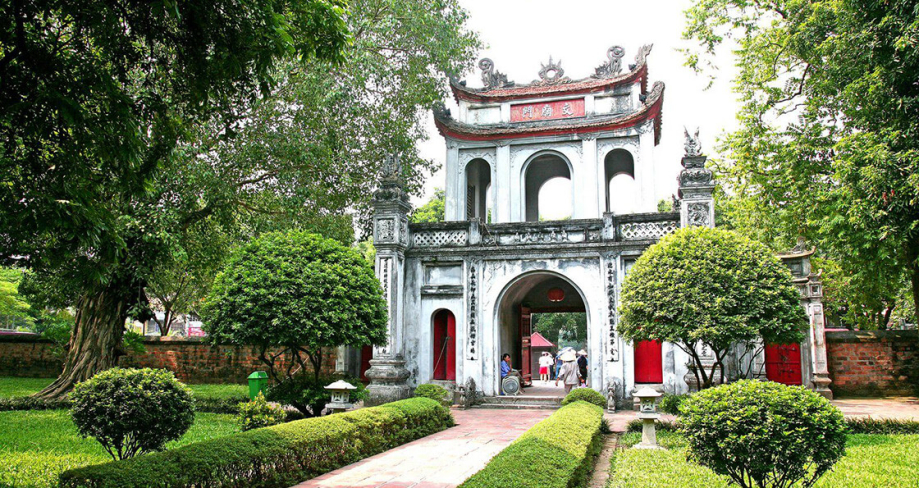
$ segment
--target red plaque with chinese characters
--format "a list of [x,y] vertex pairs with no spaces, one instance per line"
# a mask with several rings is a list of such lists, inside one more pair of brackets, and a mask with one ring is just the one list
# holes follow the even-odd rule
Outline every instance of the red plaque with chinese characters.
[[511,122],[520,122],[572,118],[585,116],[585,102],[583,98],[578,99],[511,105]]

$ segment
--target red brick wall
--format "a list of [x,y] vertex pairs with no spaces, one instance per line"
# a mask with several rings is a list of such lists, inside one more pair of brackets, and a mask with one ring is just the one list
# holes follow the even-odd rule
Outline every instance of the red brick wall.
[[893,396],[914,394],[913,388],[905,374],[905,368],[919,360],[919,337],[914,329],[907,331],[830,331],[826,333],[828,368],[832,382],[830,387],[836,395],[848,395],[871,396],[886,395]]
[[[181,381],[188,383],[244,383],[248,375],[254,371],[267,369],[258,358],[257,351],[252,347],[212,346],[203,342],[200,338],[154,338],[144,340],[145,353],[131,352],[119,360],[119,366],[139,368],[164,368],[174,372]],[[61,371],[62,358],[53,353],[53,344],[34,338],[12,338],[0,336],[0,376],[43,377],[56,377]],[[323,368],[327,373],[335,370],[335,350],[331,349],[324,355]],[[286,362],[282,362],[282,367],[286,367]]]

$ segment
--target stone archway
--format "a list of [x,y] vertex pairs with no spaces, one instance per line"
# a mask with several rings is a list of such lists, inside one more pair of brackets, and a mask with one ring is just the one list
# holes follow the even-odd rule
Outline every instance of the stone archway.
[[[563,312],[583,313],[587,322],[587,342],[590,341],[590,317],[583,291],[569,279],[559,273],[548,271],[537,271],[524,274],[511,281],[500,294],[495,309],[495,331],[496,357],[500,358],[506,353],[511,355],[513,368],[521,371],[526,385],[533,377],[538,378],[538,371],[534,370],[529,341],[532,333],[532,314],[539,314]],[[547,392],[539,388],[539,395],[563,396],[564,390],[560,385],[556,390]],[[500,369],[494,373],[495,386],[500,382]]]

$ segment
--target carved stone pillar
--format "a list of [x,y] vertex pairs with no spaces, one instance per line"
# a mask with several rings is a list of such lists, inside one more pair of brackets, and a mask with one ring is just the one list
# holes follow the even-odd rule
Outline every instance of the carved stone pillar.
[[381,283],[389,317],[387,343],[374,347],[371,366],[366,375],[371,381],[368,390],[367,407],[411,397],[411,387],[406,383],[411,374],[405,367],[403,355],[403,311],[404,251],[409,246],[408,223],[408,214],[411,208],[403,186],[400,164],[397,157],[389,157],[384,165],[383,176],[380,187],[374,195],[374,243],[376,250],[376,274]]
[[692,227],[696,226],[715,227],[715,222],[713,192],[715,185],[712,171],[704,167],[708,156],[704,156],[698,138],[698,130],[694,137],[686,131],[685,155],[682,159],[681,163],[684,168],[678,177],[679,185],[678,195],[681,200],[681,227]]

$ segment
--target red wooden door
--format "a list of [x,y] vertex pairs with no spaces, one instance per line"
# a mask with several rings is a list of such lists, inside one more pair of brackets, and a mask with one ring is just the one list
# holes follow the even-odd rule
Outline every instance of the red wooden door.
[[528,386],[532,385],[531,352],[531,313],[529,308],[525,307],[521,307],[520,322],[521,350],[521,374],[524,386]]
[[438,380],[455,380],[456,376],[455,371],[456,360],[455,359],[455,332],[456,324],[455,317],[449,310],[441,310],[436,313],[434,317],[433,332],[433,379]]
[[636,383],[655,384],[663,383],[662,358],[662,344],[657,341],[641,341],[636,344],[634,350],[634,357],[635,367],[634,371]]
[[361,350],[360,377],[363,382],[368,382],[370,381],[366,374],[367,371],[370,367],[370,360],[372,359],[373,351],[373,346],[363,346]]
[[767,345],[765,349],[766,373],[767,379],[776,382],[788,385],[802,385],[801,359],[800,346],[797,344],[774,344],[772,345]]

